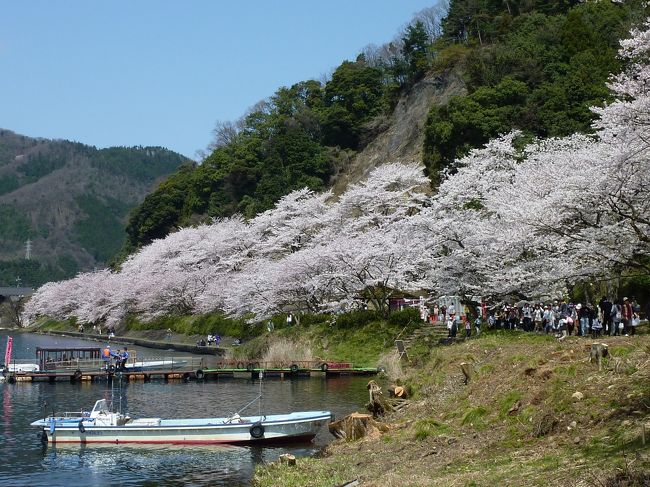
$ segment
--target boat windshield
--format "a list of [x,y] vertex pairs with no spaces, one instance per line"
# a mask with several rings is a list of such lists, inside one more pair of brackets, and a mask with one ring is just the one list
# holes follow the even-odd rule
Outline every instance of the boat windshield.
[[106,399],[103,399],[96,401],[91,414],[95,415],[99,413],[109,413],[108,403]]

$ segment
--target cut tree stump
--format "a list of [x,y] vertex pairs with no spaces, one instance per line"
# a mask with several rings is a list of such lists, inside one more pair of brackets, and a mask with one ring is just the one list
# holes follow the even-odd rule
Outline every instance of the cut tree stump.
[[591,345],[590,356],[589,360],[591,364],[594,360],[598,362],[598,370],[601,371],[602,369],[602,358],[607,357],[608,355],[608,348],[607,344],[603,343],[594,343]]
[[466,386],[471,379],[473,375],[473,373],[472,366],[469,364],[464,362],[459,365],[464,376],[464,383]]
[[332,435],[340,439],[345,439],[349,441],[356,440],[365,437],[377,437],[390,429],[389,425],[377,421],[369,414],[353,413],[343,418],[329,424],[329,430]]
[[295,466],[296,464],[296,458],[294,455],[290,454],[283,454],[279,456],[280,463],[283,464],[290,466]]
[[408,397],[408,393],[404,387],[395,385],[391,385],[387,389],[391,398],[398,398],[405,399]]

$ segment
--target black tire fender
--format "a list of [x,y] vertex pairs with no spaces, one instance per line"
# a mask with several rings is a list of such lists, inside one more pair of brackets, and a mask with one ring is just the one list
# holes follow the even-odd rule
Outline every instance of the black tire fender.
[[291,372],[293,373],[297,373],[299,370],[299,368],[297,364],[292,364],[290,367]]
[[16,379],[15,375],[11,375],[7,378],[7,382],[10,384],[14,384],[16,383]]
[[196,379],[199,380],[203,380],[205,376],[204,372],[202,369],[198,369],[195,373]]
[[328,369],[328,364],[326,363],[322,363],[320,367],[323,372],[327,371]]
[[242,362],[238,362],[237,365],[237,369],[243,369],[244,367],[244,363]]
[[109,373],[114,373],[115,371],[115,367],[114,365],[110,365],[108,369]]
[[265,431],[263,425],[259,422],[255,422],[251,427],[249,431],[251,437],[258,439],[263,437]]
[[252,363],[248,363],[246,367],[247,371],[251,371],[251,373],[254,369],[254,364]]
[[75,371],[73,375],[73,379],[76,381],[78,381],[81,379],[82,375],[82,371],[79,369],[75,370]]

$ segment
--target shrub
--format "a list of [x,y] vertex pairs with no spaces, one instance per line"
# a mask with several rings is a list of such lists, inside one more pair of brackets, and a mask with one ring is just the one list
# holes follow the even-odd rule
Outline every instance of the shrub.
[[335,325],[337,328],[344,329],[348,329],[361,327],[373,321],[377,321],[381,319],[381,317],[379,313],[375,311],[363,310],[358,311],[353,311],[336,316]]

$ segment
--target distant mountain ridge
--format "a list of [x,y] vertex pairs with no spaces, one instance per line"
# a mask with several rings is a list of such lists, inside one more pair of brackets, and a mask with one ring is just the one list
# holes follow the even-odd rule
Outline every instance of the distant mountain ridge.
[[[0,285],[15,285],[19,283],[36,286],[46,281],[70,276],[79,271],[102,266],[119,251],[123,243],[125,222],[131,209],[142,202],[162,178],[174,172],[183,164],[194,165],[192,161],[181,155],[161,147],[115,147],[101,149],[70,141],[28,137],[0,128]],[[30,241],[30,259],[26,260],[27,240]]]

